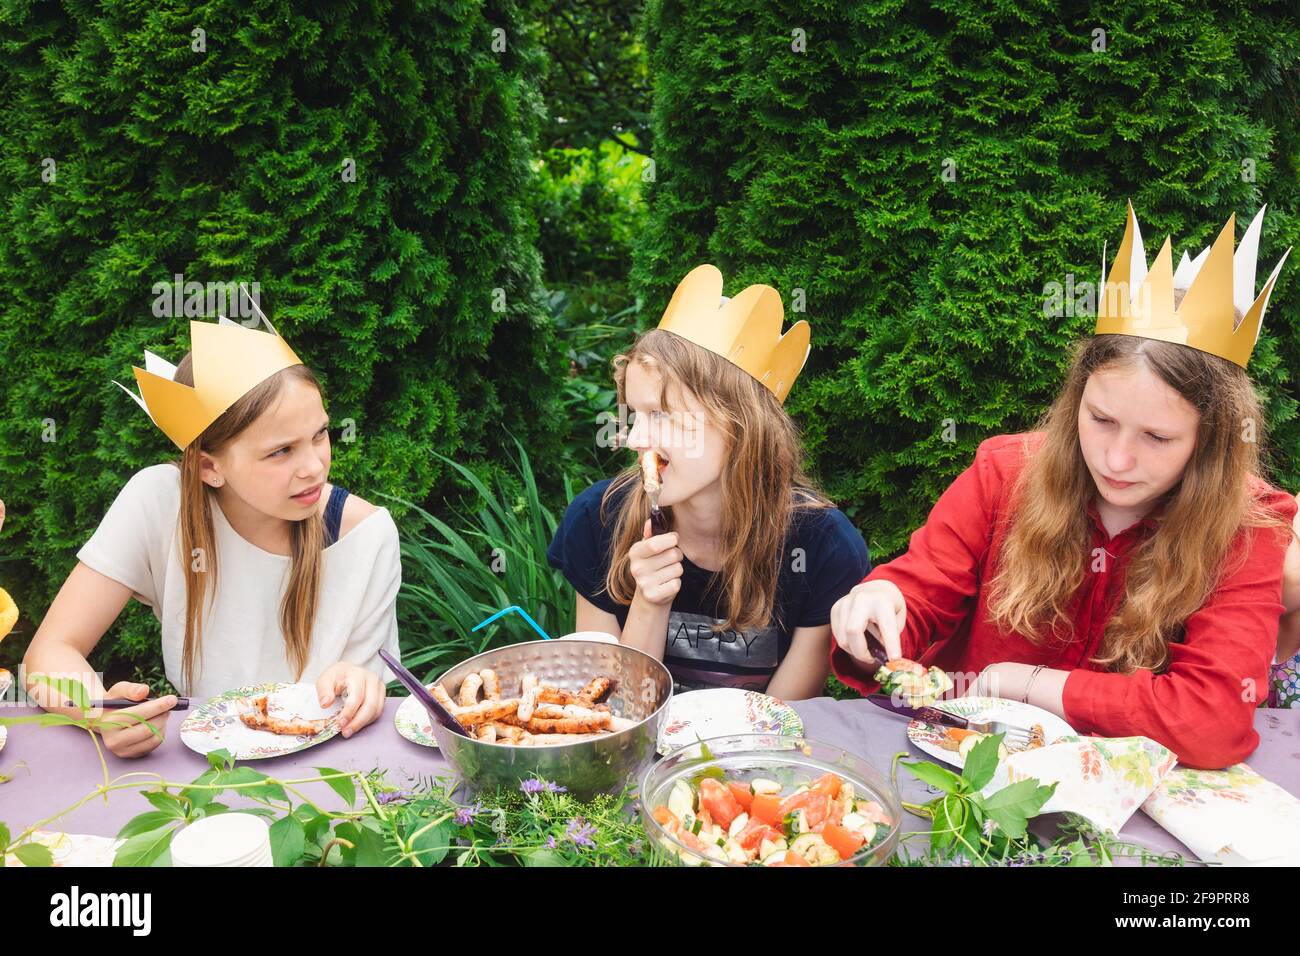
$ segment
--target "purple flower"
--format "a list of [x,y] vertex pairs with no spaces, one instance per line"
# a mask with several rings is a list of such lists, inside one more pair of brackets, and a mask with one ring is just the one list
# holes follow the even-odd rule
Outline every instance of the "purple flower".
[[412,794],[409,790],[398,790],[396,791],[380,791],[375,794],[376,802],[382,806],[398,800],[409,800]]
[[548,835],[545,846],[549,849],[555,849],[557,844],[553,835]]
[[562,793],[567,792],[567,788],[538,778],[531,778],[521,782],[520,787],[521,791],[528,795],[534,795],[544,791],[554,793]]
[[455,817],[455,821],[457,825],[462,826],[470,825],[481,810],[480,803],[473,804],[475,805],[463,807],[457,810]]
[[581,816],[569,820],[565,835],[579,846],[592,847],[596,844],[590,838],[596,831],[595,826],[586,823]]

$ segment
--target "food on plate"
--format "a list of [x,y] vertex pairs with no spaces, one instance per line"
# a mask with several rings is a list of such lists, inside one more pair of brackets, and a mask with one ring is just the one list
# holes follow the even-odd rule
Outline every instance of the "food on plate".
[[901,658],[888,661],[873,677],[880,683],[881,692],[892,695],[898,694],[909,707],[931,706],[953,687],[952,679],[941,669],[933,666],[928,668],[916,662]]
[[[442,684],[431,685],[430,691],[479,741],[513,745],[538,746],[570,743],[614,733],[635,726],[635,721],[615,715],[603,700],[615,690],[616,682],[604,674],[594,677],[579,691],[571,691],[545,684],[532,672],[521,675],[519,696],[501,697],[499,676],[493,671],[485,669],[464,678],[454,698]],[[481,691],[486,699],[477,699]]]
[[322,732],[331,724],[330,718],[311,720],[299,718],[281,718],[270,715],[268,697],[263,695],[246,702],[248,707],[240,713],[240,720],[250,729],[264,731],[279,735],[290,736],[313,736]]
[[[978,742],[988,735],[972,730],[934,725],[943,732],[936,744],[942,749],[957,752],[964,759]],[[1036,749],[1045,746],[1045,732],[1042,724],[1035,723],[1029,727],[1029,741],[1025,747],[1017,748],[1014,752]],[[999,760],[1004,758],[1013,750],[1004,744],[999,744]]]
[[651,816],[676,840],[699,855],[719,863],[756,864],[767,866],[812,866],[837,864],[886,839],[893,821],[878,802],[858,797],[852,783],[831,772],[813,782],[787,790],[778,781],[760,778],[750,780],[728,779],[705,772],[690,782],[681,778],[673,784],[666,802],[655,807]]

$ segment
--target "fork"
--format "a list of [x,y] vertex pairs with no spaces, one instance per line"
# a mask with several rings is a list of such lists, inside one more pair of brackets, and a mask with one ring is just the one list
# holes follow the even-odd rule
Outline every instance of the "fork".
[[1004,734],[1006,747],[1011,751],[1027,749],[1031,736],[1031,731],[1027,728],[995,720],[983,722],[968,721],[966,729],[979,733],[989,735]]
[[984,734],[1004,734],[1008,750],[1026,749],[1030,741],[1032,733],[1028,728],[998,720],[982,721],[973,721],[933,706],[921,707],[910,707],[894,701],[889,695],[877,693],[867,696],[869,701],[893,713],[926,722],[964,729]]

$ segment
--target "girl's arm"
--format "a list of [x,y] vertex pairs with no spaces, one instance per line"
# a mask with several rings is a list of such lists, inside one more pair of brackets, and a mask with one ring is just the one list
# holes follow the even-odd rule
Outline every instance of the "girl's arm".
[[1014,662],[1003,662],[987,666],[968,692],[968,696],[986,696],[1026,702],[1068,720],[1063,703],[1065,681],[1071,676],[1069,671],[1043,667],[1035,674],[1036,665]]
[[[1268,694],[1269,664],[1274,652],[1279,618],[1282,564],[1286,542],[1275,538],[1272,529],[1261,528],[1242,538],[1225,563],[1238,569],[1226,575],[1201,608],[1185,619],[1182,640],[1169,644],[1169,665],[1162,674],[1143,669],[1127,674],[1076,669],[1070,672],[1063,688],[1065,717],[1077,731],[1111,736],[1145,735],[1171,749],[1186,767],[1220,769],[1245,759],[1257,746],[1260,738],[1254,726],[1255,710]],[[1248,557],[1240,563],[1242,549]]]
[[[123,697],[142,700],[149,692],[147,685],[121,682],[106,690],[86,659],[133,595],[132,589],[78,562],[47,612],[23,659],[26,692],[48,711],[82,718],[81,709],[65,707],[48,685],[30,680],[34,674],[76,679],[82,683],[91,698]],[[106,747],[119,757],[139,757],[151,752],[162,740],[168,715],[177,698],[169,696],[115,712],[110,726],[100,731]],[[150,721],[157,734],[141,721]]]
[[580,632],[585,631],[594,631],[608,633],[620,639],[621,629],[616,616],[596,606],[580,594],[575,591],[576,606],[575,611],[575,630]]
[[91,698],[105,696],[105,689],[86,659],[133,595],[130,588],[78,562],[66,580],[44,618],[25,654],[23,664],[28,680],[28,693],[48,710],[80,717],[80,710],[57,706],[47,686],[29,681],[33,673],[74,678],[82,682]]
[[[1019,446],[1023,436],[1000,436],[982,441],[972,464],[948,487],[935,504],[924,525],[912,535],[906,552],[891,562],[878,566],[838,604],[836,645],[832,647],[831,664],[837,677],[865,694],[875,690],[872,670],[850,652],[850,647],[866,648],[860,638],[870,621],[882,635],[888,654],[920,661],[930,646],[951,636],[973,611],[981,582],[980,568],[990,543],[999,500],[1013,468],[1025,455]],[[883,596],[886,589],[873,592],[867,582],[888,582],[900,600],[860,600],[861,594]],[[904,610],[897,639],[892,638],[897,610]]]
[[662,660],[666,645],[668,622],[671,610],[671,602],[658,604],[647,601],[639,587],[629,608],[625,624],[619,637],[620,643],[640,650],[658,660]]
[[773,676],[766,690],[766,694],[786,700],[803,700],[824,695],[825,683],[830,670],[828,653],[831,641],[831,628],[828,624],[816,627],[798,627],[793,634],[790,649]]

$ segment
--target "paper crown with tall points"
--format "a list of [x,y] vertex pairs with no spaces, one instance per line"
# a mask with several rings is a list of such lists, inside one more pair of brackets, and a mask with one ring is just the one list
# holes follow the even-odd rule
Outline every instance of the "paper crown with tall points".
[[722,296],[723,280],[721,272],[710,263],[692,269],[678,285],[657,326],[721,356],[747,373],[768,389],[783,403],[793,383],[802,369],[810,352],[810,326],[803,319],[795,323],[782,336],[783,306],[779,293],[767,285],[751,285],[729,300]]
[[221,316],[216,323],[194,321],[190,322],[193,387],[174,381],[177,368],[149,351],[145,351],[145,370],[134,366],[133,371],[140,390],[138,394],[115,382],[143,408],[153,421],[182,451],[210,425],[245,394],[279,371],[302,363],[254,302],[253,307],[268,331],[250,328]]
[[[1265,310],[1278,275],[1291,250],[1286,249],[1257,297],[1255,293],[1256,261],[1265,207],[1261,207],[1234,252],[1235,216],[1231,215],[1213,243],[1192,260],[1185,251],[1176,270],[1172,269],[1171,239],[1167,237],[1149,271],[1138,224],[1130,201],[1124,236],[1109,275],[1105,271],[1104,251],[1095,334],[1123,334],[1182,344],[1226,359],[1245,369],[1259,335]],[[1185,293],[1175,307],[1175,290]]]

